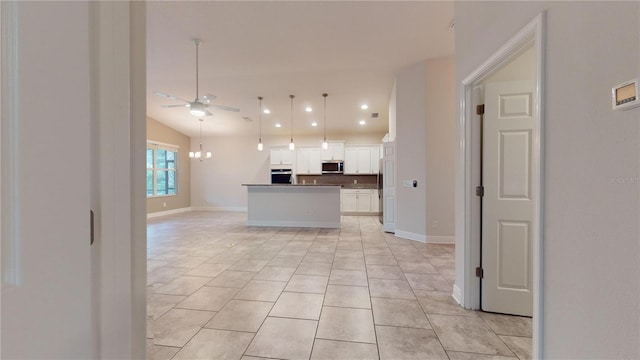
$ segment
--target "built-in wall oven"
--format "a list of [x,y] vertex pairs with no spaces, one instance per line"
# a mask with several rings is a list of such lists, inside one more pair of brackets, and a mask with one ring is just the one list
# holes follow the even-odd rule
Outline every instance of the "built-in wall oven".
[[271,169],[271,183],[274,184],[291,184],[292,182],[292,169]]

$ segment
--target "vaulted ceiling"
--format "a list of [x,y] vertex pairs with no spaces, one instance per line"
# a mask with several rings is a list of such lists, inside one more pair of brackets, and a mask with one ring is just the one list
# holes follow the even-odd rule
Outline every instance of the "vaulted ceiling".
[[[395,75],[399,69],[426,59],[454,55],[454,32],[449,26],[453,19],[453,2],[427,2],[309,1],[289,2],[260,1],[254,2],[188,1],[168,2],[147,2],[147,115],[189,136],[197,136],[199,131],[198,118],[191,115],[186,107],[166,108],[161,106],[180,102],[155,95],[153,91],[161,91],[192,102],[195,97],[195,47],[192,38],[201,38],[199,89],[200,96],[207,93],[216,95],[213,104],[240,108],[240,113],[213,109],[213,115],[204,117],[204,135],[257,134],[259,114],[258,96],[264,96],[263,107],[270,110],[271,114],[262,114],[262,134],[289,135],[291,128],[290,94],[294,94],[293,131],[299,135],[322,134],[324,114],[322,93],[327,93],[327,130],[329,134],[385,133],[388,126],[388,102]],[[370,106],[366,111],[359,108],[363,104]],[[380,117],[372,118],[371,113],[378,113]],[[312,108],[311,112],[304,111],[307,106]],[[317,127],[310,126],[313,121],[318,123]],[[366,125],[358,124],[365,119]]]

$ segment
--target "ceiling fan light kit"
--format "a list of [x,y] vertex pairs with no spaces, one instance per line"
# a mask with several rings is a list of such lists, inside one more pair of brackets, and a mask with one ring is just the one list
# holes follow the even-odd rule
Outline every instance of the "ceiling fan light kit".
[[216,95],[206,94],[201,97],[199,95],[199,46],[202,40],[198,39],[193,39],[196,47],[196,64],[195,68],[196,76],[196,97],[192,102],[161,92],[156,91],[155,94],[161,96],[186,103],[185,105],[165,105],[162,107],[182,107],[184,106],[189,108],[191,114],[198,117],[205,116],[211,116],[212,114],[207,108],[212,108],[229,111],[237,112],[241,111],[236,108],[225,106],[211,104],[211,101],[215,99]]

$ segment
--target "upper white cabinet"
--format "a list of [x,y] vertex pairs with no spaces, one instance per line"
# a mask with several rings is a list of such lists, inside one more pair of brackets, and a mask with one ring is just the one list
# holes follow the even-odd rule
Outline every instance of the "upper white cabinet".
[[320,148],[303,148],[298,150],[297,149],[296,160],[296,172],[298,175],[311,174],[321,174],[321,153]]
[[290,150],[287,148],[270,148],[270,165],[293,165],[294,151]]
[[378,174],[380,169],[380,167],[381,151],[380,146],[375,146],[371,148],[371,165],[372,173],[374,174]]
[[321,149],[321,160],[325,161],[336,160],[345,160],[345,151],[344,142],[334,142],[328,142],[328,149]]
[[377,174],[379,170],[380,148],[379,146],[362,146],[358,147],[345,148],[344,173],[354,175],[363,174]]

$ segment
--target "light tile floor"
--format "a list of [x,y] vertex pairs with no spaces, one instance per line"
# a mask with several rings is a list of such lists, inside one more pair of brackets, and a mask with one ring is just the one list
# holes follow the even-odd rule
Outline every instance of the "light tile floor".
[[455,274],[453,245],[415,243],[383,232],[376,217],[343,216],[341,229],[262,228],[245,226],[246,213],[191,212],[150,220],[148,224],[148,249],[147,350],[149,359],[378,359],[527,359],[531,357],[531,319],[471,311],[459,307],[451,297]]

